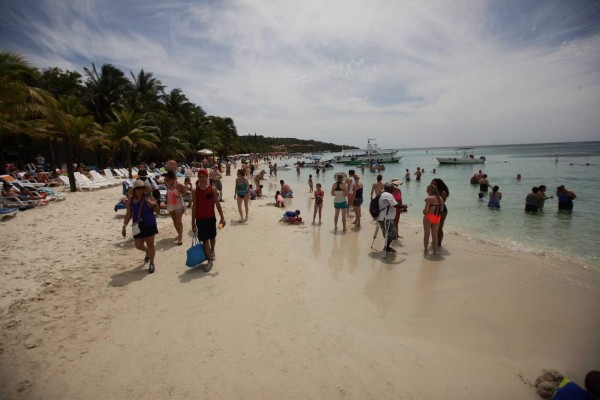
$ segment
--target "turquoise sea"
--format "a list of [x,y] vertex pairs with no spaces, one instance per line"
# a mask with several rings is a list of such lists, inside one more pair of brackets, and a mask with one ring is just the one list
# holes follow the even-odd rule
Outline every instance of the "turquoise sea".
[[[450,189],[450,196],[447,202],[449,213],[446,222],[446,231],[455,231],[472,239],[495,243],[520,252],[542,253],[548,256],[576,259],[585,265],[600,269],[600,248],[598,239],[600,219],[600,142],[579,142],[573,143],[538,144],[476,147],[475,156],[486,156],[486,163],[474,165],[439,165],[434,156],[449,157],[456,155],[454,148],[409,149],[401,151],[402,159],[398,164],[386,164],[386,170],[382,172],[385,182],[395,177],[403,179],[407,167],[413,175],[413,179],[401,186],[404,202],[410,205],[408,214],[404,214],[401,221],[411,224],[421,224],[423,203],[427,186],[434,177],[443,179]],[[544,211],[534,214],[524,213],[524,201],[531,188],[543,184],[547,186],[547,195],[554,195],[557,186],[564,185],[577,195],[572,213],[558,212],[556,198],[547,200]],[[335,172],[354,169],[361,173],[359,168],[336,164],[335,168],[317,177],[313,169],[303,169],[299,177],[295,171],[280,171],[278,175],[291,183],[294,190],[307,190],[308,173],[312,174],[315,184],[321,181],[327,193]],[[488,209],[487,204],[478,200],[479,187],[469,184],[469,178],[480,169],[484,170],[492,186],[498,185],[503,195],[500,211]],[[366,198],[377,175],[366,170],[361,174]],[[426,171],[420,182],[414,180],[414,171],[418,166]],[[515,179],[520,172],[522,180]],[[451,241],[453,237],[449,236],[444,241]]]

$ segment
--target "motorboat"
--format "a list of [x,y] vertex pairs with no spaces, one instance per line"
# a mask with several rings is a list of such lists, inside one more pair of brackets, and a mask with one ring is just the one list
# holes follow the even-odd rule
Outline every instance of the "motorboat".
[[484,156],[476,157],[473,152],[473,148],[456,148],[456,157],[436,157],[437,161],[441,164],[481,164],[485,163],[486,159]]
[[376,139],[368,139],[367,148],[361,151],[355,151],[354,154],[343,154],[334,158],[336,163],[342,163],[346,165],[360,165],[364,163],[372,164],[373,163],[381,164],[386,163],[398,163],[402,157],[398,154],[399,150],[387,149],[383,149],[379,148],[375,140]]

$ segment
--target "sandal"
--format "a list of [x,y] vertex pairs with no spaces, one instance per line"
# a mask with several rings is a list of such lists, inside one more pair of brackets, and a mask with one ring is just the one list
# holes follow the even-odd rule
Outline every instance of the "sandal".
[[151,274],[155,272],[155,265],[152,263],[150,263],[149,266],[148,273]]
[[144,260],[144,263],[148,262],[150,259],[149,255],[146,253]]
[[203,267],[203,271],[206,272],[212,271],[211,270],[213,266],[213,262],[212,261],[208,261],[208,263]]

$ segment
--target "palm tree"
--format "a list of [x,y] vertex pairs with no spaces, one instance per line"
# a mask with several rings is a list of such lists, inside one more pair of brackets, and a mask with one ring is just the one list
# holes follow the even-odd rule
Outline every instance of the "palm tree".
[[161,96],[164,96],[164,86],[159,79],[154,78],[152,73],[145,73],[142,68],[136,77],[133,72],[130,72],[133,81],[133,85],[131,93],[131,105],[139,112],[144,113],[152,111],[157,111],[161,106],[160,100]]
[[108,138],[115,150],[120,150],[125,154],[127,166],[129,173],[129,178],[132,179],[131,160],[131,151],[136,148],[142,149],[155,149],[157,140],[156,136],[152,132],[157,128],[147,124],[147,120],[141,115],[127,109],[119,111],[114,111],[114,117],[113,121],[107,124]]
[[164,160],[169,159],[184,160],[190,149],[190,145],[186,140],[187,132],[181,129],[174,118],[166,114],[162,114],[154,119],[157,129],[155,134],[157,141],[157,153],[160,159]]
[[67,166],[67,173],[69,178],[70,190],[73,192],[77,190],[73,167],[73,154],[74,150],[79,154],[84,149],[92,149],[105,142],[104,134],[101,130],[101,126],[95,122],[91,115],[84,115],[88,112],[81,104],[78,99],[72,96],[60,98],[56,108],[49,109],[47,120],[49,127],[56,137],[61,138],[64,144]]
[[45,131],[39,129],[40,118],[45,117],[47,110],[47,106],[54,104],[54,99],[48,92],[33,86],[39,78],[39,72],[30,65],[24,57],[16,53],[3,50],[0,54],[0,170],[4,172],[5,164],[3,145],[3,136],[11,134],[26,134],[32,136],[43,135]]
[[87,78],[85,83],[86,89],[84,97],[86,105],[93,114],[97,122],[104,125],[110,121],[113,109],[123,103],[126,93],[130,92],[132,87],[131,82],[127,79],[122,71],[110,64],[103,65],[99,73],[93,63],[92,69],[84,68]]

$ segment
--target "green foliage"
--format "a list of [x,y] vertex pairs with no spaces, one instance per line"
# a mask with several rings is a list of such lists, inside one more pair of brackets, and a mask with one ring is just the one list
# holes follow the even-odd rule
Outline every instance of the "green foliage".
[[304,153],[323,152],[327,151],[332,152],[339,152],[345,149],[350,149],[355,147],[342,146],[330,143],[312,140],[305,140],[293,138],[283,138],[265,137],[261,135],[249,134],[238,138],[240,152],[245,153],[260,153],[281,151],[291,153]]

